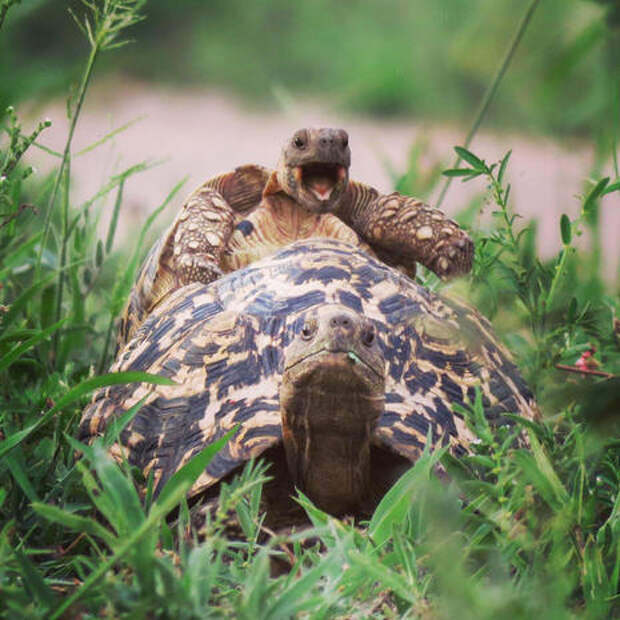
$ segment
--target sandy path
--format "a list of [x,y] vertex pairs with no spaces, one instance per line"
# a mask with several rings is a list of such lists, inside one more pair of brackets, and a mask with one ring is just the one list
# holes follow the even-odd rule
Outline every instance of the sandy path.
[[[391,190],[391,181],[385,165],[386,159],[398,171],[405,170],[409,149],[415,140],[423,136],[429,140],[428,164],[440,159],[449,162],[452,158],[452,145],[461,143],[464,131],[460,128],[425,126],[416,122],[388,122],[342,115],[316,105],[304,107],[289,105],[273,112],[245,108],[243,103],[209,90],[176,92],[168,89],[119,81],[105,83],[90,92],[74,140],[74,153],[99,139],[111,130],[141,116],[141,120],[100,147],[74,160],[73,169],[76,181],[72,198],[76,205],[93,195],[109,176],[143,160],[164,160],[161,165],[132,177],[127,183],[119,230],[121,242],[129,242],[148,213],[158,205],[177,182],[188,174],[188,181],[160,221],[161,226],[171,219],[186,195],[207,178],[243,163],[254,162],[273,167],[283,140],[297,128],[310,125],[343,126],[350,133],[353,158],[351,176],[385,191]],[[560,246],[559,217],[563,212],[575,217],[580,207],[579,195],[592,160],[592,149],[585,144],[562,143],[507,134],[501,135],[482,132],[475,141],[471,149],[489,162],[498,160],[511,147],[513,151],[508,174],[514,188],[512,204],[525,218],[539,218],[539,248],[543,256],[551,255]],[[620,256],[620,193],[606,196],[602,203],[601,216],[606,277],[615,277]],[[62,150],[67,124],[62,101],[35,110],[36,117],[49,117],[54,124],[44,135],[42,143],[56,150]],[[478,180],[465,184],[454,182],[442,207],[451,214],[466,205],[470,198],[484,189],[483,182]],[[34,156],[36,165],[43,169],[48,168],[50,158],[39,152]]]

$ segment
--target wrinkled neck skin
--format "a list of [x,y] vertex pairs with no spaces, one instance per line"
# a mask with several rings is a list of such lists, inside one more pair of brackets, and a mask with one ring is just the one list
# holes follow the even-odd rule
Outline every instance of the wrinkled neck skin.
[[311,211],[304,208],[291,197],[282,191],[276,194],[264,197],[261,206],[269,211],[271,215],[273,224],[281,238],[285,239],[296,240],[313,236],[321,220],[322,215]]
[[355,513],[368,497],[370,490],[370,441],[375,427],[384,405],[383,393],[371,393],[353,377],[335,377],[334,369],[324,368],[314,372],[310,379],[296,385],[284,378],[281,393],[281,401],[284,444],[290,473],[297,487],[311,499],[319,508],[333,515],[341,515]]

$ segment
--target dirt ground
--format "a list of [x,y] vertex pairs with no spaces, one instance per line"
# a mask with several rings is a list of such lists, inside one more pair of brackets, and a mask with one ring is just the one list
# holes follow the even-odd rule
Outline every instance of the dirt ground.
[[[428,141],[429,148],[422,163],[429,166],[439,159],[451,165],[453,157],[452,145],[462,144],[464,128],[426,125],[414,120],[388,121],[341,115],[322,105],[285,101],[275,110],[258,110],[230,97],[211,90],[180,91],[119,80],[100,85],[89,93],[74,139],[73,154],[100,139],[112,130],[136,119],[135,123],[96,149],[73,159],[72,166],[75,182],[71,201],[77,206],[93,195],[113,175],[141,161],[162,162],[156,166],[129,179],[126,185],[119,227],[120,243],[130,243],[149,213],[160,204],[174,185],[187,175],[189,179],[159,222],[161,226],[170,221],[186,195],[208,178],[244,163],[253,162],[269,166],[275,165],[281,144],[295,129],[305,126],[341,126],[349,132],[352,151],[351,177],[386,191],[393,189],[387,166],[400,172],[405,170],[410,149],[415,140],[422,138]],[[560,246],[559,218],[563,212],[574,218],[580,210],[580,195],[593,159],[593,150],[587,143],[555,142],[547,139],[481,132],[470,148],[488,162],[497,161],[509,148],[513,151],[508,175],[512,185],[512,205],[523,217],[539,219],[539,249],[543,256],[551,256]],[[620,195],[617,191],[602,200],[601,222],[605,276],[613,280],[617,274],[620,255]],[[33,118],[49,117],[54,125],[42,135],[42,144],[58,151],[62,150],[68,125],[64,102],[56,102],[27,112]],[[463,208],[475,194],[485,190],[483,181],[477,180],[464,184],[456,179],[448,193],[442,208],[450,214]],[[50,167],[52,158],[38,150],[32,161],[42,172]],[[114,200],[111,196],[107,203],[109,209]]]

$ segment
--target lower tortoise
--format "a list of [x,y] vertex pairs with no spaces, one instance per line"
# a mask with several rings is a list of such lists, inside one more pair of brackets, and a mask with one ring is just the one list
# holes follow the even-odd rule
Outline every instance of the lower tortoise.
[[212,441],[239,425],[239,430],[198,478],[189,495],[204,497],[252,457],[264,456],[272,462],[271,472],[278,490],[267,501],[267,511],[278,512],[295,485],[331,515],[367,514],[402,471],[419,457],[427,442],[449,444],[456,455],[466,453],[472,436],[455,405],[466,406],[480,388],[487,416],[495,423],[511,423],[504,413],[516,413],[530,419],[538,415],[533,397],[504,347],[494,335],[488,321],[471,308],[433,293],[346,242],[319,239],[296,243],[263,260],[206,285],[195,283],[174,292],[152,313],[118,357],[112,371],[139,370],[170,377],[177,385],[157,386],[146,384],[117,385],[100,389],[82,415],[80,437],[87,441],[102,433],[108,424],[144,398],[145,404],[121,434],[112,454],[127,454],[129,462],[153,477],[155,494],[179,468]]

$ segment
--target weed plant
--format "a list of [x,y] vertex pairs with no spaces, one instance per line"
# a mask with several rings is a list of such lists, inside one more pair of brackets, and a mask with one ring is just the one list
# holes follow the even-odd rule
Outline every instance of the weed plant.
[[[490,225],[475,227],[476,257],[473,273],[455,287],[491,318],[536,392],[543,414],[541,421],[527,422],[514,415],[515,427],[490,428],[479,397],[462,412],[478,440],[469,456],[456,460],[442,448],[430,448],[387,494],[368,523],[356,524],[327,516],[299,494],[313,527],[303,532],[265,537],[260,510],[260,489],[269,473],[261,463],[250,463],[235,481],[222,487],[217,513],[206,523],[206,539],[200,543],[190,526],[185,492],[227,438],[206,448],[171,479],[156,500],[140,501],[135,482],[140,474],[108,457],[106,450],[137,409],[131,410],[90,447],[73,439],[80,415],[92,389],[114,382],[166,380],[137,373],[106,375],[114,323],[128,293],[149,227],[178,189],[177,185],[149,220],[131,257],[116,252],[114,241],[124,187],[147,164],[139,164],[110,179],[92,199],[81,205],[71,203],[71,138],[97,57],[124,40],[124,30],[140,18],[141,1],[107,0],[99,4],[86,3],[86,18],[76,15],[91,49],[72,115],[68,139],[54,175],[35,181],[23,157],[48,124],[25,133],[12,109],[7,112],[0,161],[0,613],[7,618],[111,617],[142,618],[510,618],[609,618],[620,613],[620,456],[618,434],[620,355],[619,302],[599,278],[598,210],[605,207],[605,195],[620,189],[620,180],[602,179],[586,187],[579,218],[561,217],[562,250],[552,261],[542,262],[535,254],[535,226],[522,224],[510,206],[509,157],[490,165],[466,148],[456,149],[464,164],[444,174],[469,180],[484,179],[494,211]],[[103,239],[97,231],[98,208],[107,197],[113,201],[114,216]],[[225,529],[231,513],[238,520],[244,536],[232,540]],[[584,231],[591,235],[590,250],[577,250],[573,240]],[[434,473],[440,462],[450,473],[450,482],[439,482]],[[527,433],[530,448],[514,448],[517,432]],[[441,287],[433,275],[420,278],[427,287]],[[414,164],[400,185],[417,178]],[[272,575],[273,564],[286,567]]]

